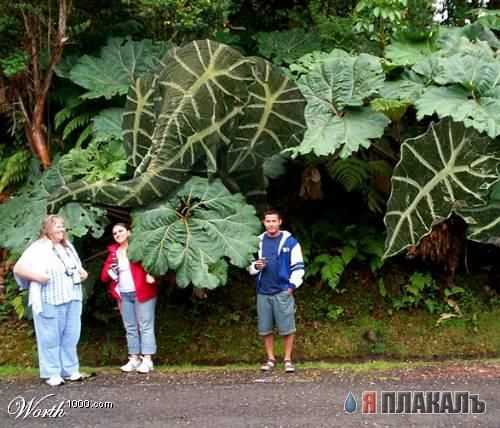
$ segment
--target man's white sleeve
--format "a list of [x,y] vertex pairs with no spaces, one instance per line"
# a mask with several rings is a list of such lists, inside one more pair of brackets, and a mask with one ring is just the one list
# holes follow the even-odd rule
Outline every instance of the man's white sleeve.
[[305,271],[304,270],[304,264],[300,245],[298,242],[291,250],[290,268],[291,272],[290,278],[290,282],[296,289],[302,284]]

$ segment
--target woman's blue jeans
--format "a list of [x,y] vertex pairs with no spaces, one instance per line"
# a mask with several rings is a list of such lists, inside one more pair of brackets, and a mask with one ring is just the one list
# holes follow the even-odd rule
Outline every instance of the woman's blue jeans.
[[127,292],[125,293],[120,293],[122,302],[122,319],[126,332],[126,336],[129,354],[136,354],[151,355],[156,353],[155,326],[155,310],[157,297],[153,298],[141,303],[137,301],[136,292]]
[[36,335],[38,351],[40,374],[40,378],[49,378],[55,376],[70,376],[75,373],[79,372],[79,362],[77,354],[77,346],[80,338],[81,326],[82,301],[71,300],[70,302],[58,305],[52,305],[44,302],[42,306],[42,312],[38,314],[33,313],[33,317]]

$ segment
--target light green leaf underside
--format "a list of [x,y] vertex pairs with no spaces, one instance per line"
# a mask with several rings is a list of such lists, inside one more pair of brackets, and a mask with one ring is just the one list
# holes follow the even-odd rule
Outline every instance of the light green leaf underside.
[[500,135],[500,99],[484,97],[479,100],[469,99],[469,92],[459,87],[433,87],[425,92],[423,96],[414,103],[417,110],[417,119],[421,120],[425,116],[431,115],[435,113],[441,118],[450,117],[455,121],[462,122],[468,127],[472,127],[481,132],[486,132],[492,139]]
[[431,124],[427,132],[421,136],[404,142],[401,149],[401,158],[392,176],[392,189],[384,221],[386,225],[387,232],[385,257],[393,256],[409,246],[417,244],[421,238],[429,233],[433,225],[449,217],[454,206],[459,202],[471,207],[486,205],[486,188],[498,180],[497,166],[500,160],[497,144],[484,137],[479,136],[474,130],[444,119],[437,125]]
[[474,127],[477,131],[487,133],[492,139],[500,135],[500,64],[491,50],[487,51],[481,50],[479,44],[473,45],[469,43],[463,49],[448,57],[442,57],[436,54],[420,62],[413,67],[413,72],[433,82],[422,91],[422,96],[414,103],[417,110],[417,119],[421,120],[425,116],[436,114],[441,118],[448,117],[457,122],[463,122],[466,127]]
[[384,129],[390,121],[383,113],[374,112],[371,108],[351,108],[345,110],[343,116],[329,115],[323,115],[307,117],[308,128],[304,136],[303,142],[296,149],[292,149],[294,153],[305,154],[312,152],[317,156],[324,156],[336,153],[342,158],[346,158],[357,151],[361,148],[367,148],[371,145],[371,140],[382,136]]
[[46,198],[34,198],[26,193],[19,196],[13,197],[8,201],[0,204],[0,248],[5,248],[14,253],[21,254],[27,247],[31,243],[38,238],[40,227],[40,219],[44,218],[47,212],[47,202]]
[[194,177],[179,190],[173,199],[146,210],[132,212],[133,224],[133,232],[129,248],[129,255],[132,260],[140,260],[147,271],[156,275],[164,274],[168,269],[176,269],[176,281],[181,288],[193,283],[196,287],[212,289],[220,285],[220,277],[210,272],[223,257],[227,257],[233,265],[244,267],[249,264],[258,244],[257,234],[260,228],[260,223],[252,206],[246,204],[242,196],[230,194],[219,179],[210,183],[205,179]]
[[313,32],[307,32],[303,29],[296,28],[288,31],[275,31],[267,33],[262,32],[257,34],[255,37],[260,55],[271,60],[277,64],[285,63],[289,64],[306,54],[320,49],[321,43],[319,36]]
[[123,140],[122,120],[123,108],[110,108],[100,111],[99,114],[93,119],[92,136],[96,141]]
[[379,58],[366,54],[362,54],[357,57],[339,57],[320,64],[304,76],[299,79],[299,86],[307,101],[307,109],[320,113],[331,113],[335,111],[340,111],[346,106],[362,106],[365,99],[378,91],[384,80],[384,76]]
[[65,219],[66,232],[69,240],[72,240],[73,237],[84,237],[89,231],[94,238],[99,238],[103,235],[105,227],[109,222],[106,217],[106,210],[82,204],[72,202],[67,204],[59,210],[58,214]]
[[163,56],[167,47],[160,48],[153,45],[150,40],[135,41],[118,38],[114,38],[109,40],[107,45],[101,51],[100,58],[85,55],[79,59],[77,64],[71,69],[70,78],[75,83],[86,88],[88,92],[84,93],[82,97],[91,99],[103,96],[108,99],[116,95],[123,95],[127,93],[129,87],[140,75],[149,70],[157,63],[157,55]]
[[434,40],[425,40],[423,41],[405,41],[401,42],[397,41],[392,43],[386,47],[384,56],[394,64],[401,65],[411,65],[416,63],[428,56],[437,50],[437,47]]
[[307,128],[303,141],[298,147],[291,150],[293,154],[306,154],[312,152],[318,156],[327,155],[339,152],[340,156],[344,158],[360,149],[369,147],[371,139],[380,137],[389,120],[384,114],[376,112],[369,106],[364,106],[365,99],[377,93],[383,83],[384,75],[378,58],[365,54],[355,58],[347,56],[338,57],[319,64],[306,75],[300,78],[298,84],[307,101],[305,114],[306,118]]

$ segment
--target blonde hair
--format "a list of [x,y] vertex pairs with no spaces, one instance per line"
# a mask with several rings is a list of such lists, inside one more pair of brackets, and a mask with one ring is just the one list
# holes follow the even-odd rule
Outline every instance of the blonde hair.
[[[43,219],[42,223],[39,238],[47,238],[51,240],[53,239],[50,233],[53,225],[58,221],[62,222],[64,225],[64,218],[58,215],[52,214],[47,216]],[[64,236],[62,243],[64,246],[68,246],[67,236],[65,231]]]

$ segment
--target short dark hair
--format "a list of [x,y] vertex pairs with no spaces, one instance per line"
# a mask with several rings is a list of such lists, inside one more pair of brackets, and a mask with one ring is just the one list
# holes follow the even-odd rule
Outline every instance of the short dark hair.
[[266,219],[264,218],[268,215],[277,215],[279,219],[282,219],[282,217],[279,211],[274,209],[269,209],[271,210],[266,210],[263,214],[262,219]]

